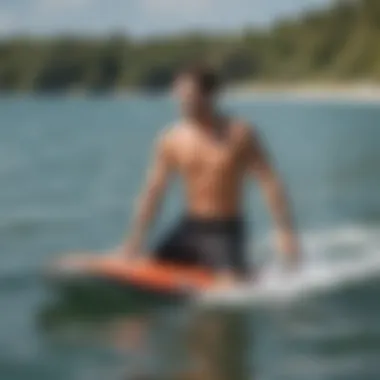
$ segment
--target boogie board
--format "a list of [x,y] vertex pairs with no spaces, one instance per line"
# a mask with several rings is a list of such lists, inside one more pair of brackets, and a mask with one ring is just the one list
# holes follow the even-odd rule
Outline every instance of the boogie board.
[[159,295],[185,295],[203,292],[211,288],[215,281],[215,277],[212,273],[200,268],[191,268],[151,261],[152,262],[131,262],[122,257],[108,256],[83,255],[64,258],[55,263],[48,273],[57,278],[71,279],[76,278],[87,279],[85,278],[103,280],[115,283],[119,285]]
[[69,279],[73,277],[102,279],[118,283],[123,286],[147,291],[153,295],[163,295],[176,294],[181,296],[193,295],[197,304],[208,309],[218,308],[239,309],[251,308],[261,305],[273,305],[277,307],[280,304],[298,300],[302,301],[309,296],[329,292],[334,289],[343,291],[346,287],[374,281],[380,281],[380,260],[378,256],[352,262],[318,266],[314,264],[300,268],[296,273],[283,273],[275,267],[261,269],[259,275],[251,282],[238,285],[228,290],[224,289],[216,290],[213,286],[216,280],[213,274],[201,269],[192,269],[155,263],[130,263],[121,257],[109,256],[100,257],[93,254],[82,256],[74,256],[60,260],[49,269],[49,274],[56,278],[62,277]]

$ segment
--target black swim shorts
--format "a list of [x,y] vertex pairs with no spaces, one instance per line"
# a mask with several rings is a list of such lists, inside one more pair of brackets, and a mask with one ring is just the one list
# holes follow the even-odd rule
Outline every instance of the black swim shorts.
[[244,224],[242,218],[237,218],[205,220],[185,216],[158,246],[154,251],[156,260],[162,262],[181,265],[203,267],[217,273],[231,271],[239,275],[246,275],[248,271],[245,254],[245,243]]

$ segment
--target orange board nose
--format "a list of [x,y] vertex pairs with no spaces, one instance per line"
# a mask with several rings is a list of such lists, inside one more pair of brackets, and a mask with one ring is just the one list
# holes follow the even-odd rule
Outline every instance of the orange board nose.
[[108,257],[95,257],[83,259],[85,258],[72,258],[66,261],[72,269],[84,276],[93,276],[117,281],[124,284],[151,290],[157,292],[180,292],[184,289],[204,290],[211,286],[214,282],[215,278],[212,274],[201,268],[187,267],[182,267],[177,265],[173,265],[154,262],[130,262],[122,258]]

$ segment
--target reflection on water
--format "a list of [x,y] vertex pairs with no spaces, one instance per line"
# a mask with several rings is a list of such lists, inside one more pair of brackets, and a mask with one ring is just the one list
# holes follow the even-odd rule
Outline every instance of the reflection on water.
[[219,379],[223,380],[232,379],[243,380],[249,378],[253,378],[251,372],[252,361],[249,361],[253,347],[251,327],[250,321],[251,317],[249,312],[226,312],[224,313],[215,313],[199,315],[198,320],[194,322],[192,339],[193,355],[200,367],[200,379]]
[[[120,289],[101,286],[102,292],[93,288],[67,287],[46,304],[38,316],[40,330],[51,349],[59,351],[62,361],[62,350],[65,350],[67,378],[100,380],[106,378],[117,380],[247,380],[256,378],[288,380],[319,379],[378,380],[380,372],[379,358],[380,336],[380,306],[374,302],[380,291],[380,280],[371,278],[333,289],[323,294],[305,294],[291,302],[266,304],[233,311],[223,310],[202,310],[178,299],[153,299],[143,294],[133,294]],[[81,356],[80,363],[76,359],[77,354]]]
[[251,315],[250,311],[230,312],[210,312],[198,310],[179,300],[167,299],[163,302],[145,295],[125,293],[115,287],[102,294],[94,288],[67,287],[60,295],[46,305],[39,315],[39,324],[46,338],[60,346],[64,344],[72,347],[74,351],[83,345],[108,351],[119,357],[119,363],[112,368],[113,373],[123,372],[123,379],[155,379],[222,380],[226,379],[246,380],[252,364],[252,346]]

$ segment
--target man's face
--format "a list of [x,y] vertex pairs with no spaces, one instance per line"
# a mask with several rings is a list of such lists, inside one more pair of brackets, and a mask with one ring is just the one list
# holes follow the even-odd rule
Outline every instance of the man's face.
[[182,112],[187,116],[197,116],[205,112],[212,104],[213,100],[213,96],[209,94],[205,94],[202,90],[201,87],[194,78],[188,75],[184,74],[179,76],[175,81],[173,91],[175,97],[178,101],[180,105]]

